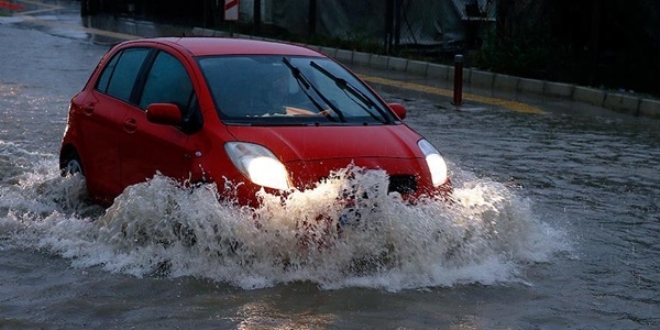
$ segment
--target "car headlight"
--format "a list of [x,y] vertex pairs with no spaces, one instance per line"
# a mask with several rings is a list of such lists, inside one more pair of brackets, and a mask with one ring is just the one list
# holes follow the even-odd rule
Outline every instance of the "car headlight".
[[225,144],[225,149],[236,168],[254,183],[261,186],[282,190],[286,190],[289,188],[287,171],[284,166],[275,156],[270,150],[260,145],[242,142],[230,142]]
[[436,187],[446,182],[447,178],[447,166],[443,158],[434,146],[426,140],[422,139],[417,143],[420,149],[424,155],[431,174],[432,182],[433,186]]

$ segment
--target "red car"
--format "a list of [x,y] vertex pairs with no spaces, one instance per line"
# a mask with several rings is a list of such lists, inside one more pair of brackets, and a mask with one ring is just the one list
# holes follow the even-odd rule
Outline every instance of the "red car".
[[60,167],[64,175],[79,172],[84,175],[89,194],[99,203],[106,206],[128,186],[151,179],[157,172],[186,184],[213,182],[219,187],[232,187],[231,195],[241,204],[258,205],[257,192],[262,189],[275,194],[311,188],[335,171],[351,166],[384,170],[389,176],[388,190],[412,199],[424,195],[445,197],[452,191],[446,165],[441,155],[431,144],[401,121],[407,113],[401,104],[386,104],[373,90],[341,64],[315,51],[296,45],[238,39],[185,37],[135,40],[119,44],[105,54],[82,90],[72,98],[60,153]]

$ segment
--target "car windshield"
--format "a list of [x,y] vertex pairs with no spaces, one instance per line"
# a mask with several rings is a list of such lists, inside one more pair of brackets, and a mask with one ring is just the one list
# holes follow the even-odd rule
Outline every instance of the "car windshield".
[[281,125],[336,124],[340,125],[389,124],[395,122],[395,118],[386,105],[367,87],[339,64],[327,58],[272,55],[233,55],[231,56],[208,56],[199,58],[198,62],[210,89],[220,118],[227,123],[261,125]]

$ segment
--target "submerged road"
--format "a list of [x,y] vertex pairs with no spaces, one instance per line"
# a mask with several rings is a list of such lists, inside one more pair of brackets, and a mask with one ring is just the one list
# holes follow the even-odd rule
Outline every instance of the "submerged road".
[[[407,123],[435,144],[449,161],[459,203],[455,208],[440,205],[412,208],[393,202],[371,221],[384,225],[348,237],[333,251],[315,255],[296,269],[285,268],[277,259],[283,256],[298,257],[275,234],[256,231],[239,208],[214,203],[210,195],[182,192],[162,177],[134,188],[106,211],[88,203],[81,182],[58,177],[57,154],[66,119],[68,100],[78,91],[110,44],[136,35],[108,28],[108,20],[81,19],[73,1],[19,2],[30,11],[0,18],[0,282],[0,328],[21,329],[52,328],[144,329],[215,328],[259,329],[263,328],[560,329],[660,329],[660,144],[657,121],[623,116],[576,103],[518,95],[510,99],[469,90],[465,109],[452,108],[447,87],[390,72],[363,68],[354,68],[388,100],[403,103],[408,109]],[[227,249],[224,241],[201,241],[198,249],[177,245],[170,247],[122,236],[121,224],[135,224],[147,235],[157,235],[159,226],[173,220],[204,226],[220,225],[228,229],[229,238],[245,242],[239,260],[221,253]],[[267,209],[273,227],[322,206],[322,201],[312,200],[287,210]],[[353,259],[356,255],[380,255],[383,246],[392,247],[388,258],[378,260],[376,269],[361,268]],[[148,31],[169,31],[166,27],[151,26]]]

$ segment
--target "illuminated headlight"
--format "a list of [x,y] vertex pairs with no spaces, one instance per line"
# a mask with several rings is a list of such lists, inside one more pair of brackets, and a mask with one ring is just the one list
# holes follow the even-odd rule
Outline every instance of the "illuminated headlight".
[[420,149],[424,155],[431,174],[432,182],[434,187],[439,186],[447,181],[447,167],[445,162],[443,158],[437,150],[432,144],[427,141],[422,139],[417,143]]
[[261,186],[282,190],[286,190],[289,188],[287,171],[284,166],[275,156],[271,151],[264,147],[256,144],[240,142],[228,142],[225,146],[226,151],[236,168],[254,183]]

